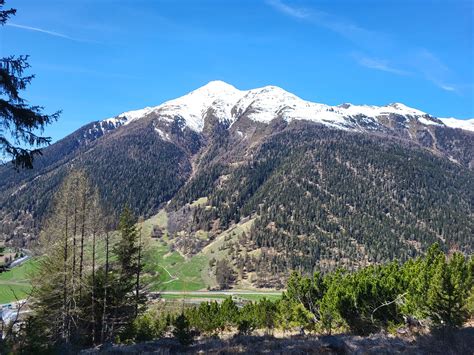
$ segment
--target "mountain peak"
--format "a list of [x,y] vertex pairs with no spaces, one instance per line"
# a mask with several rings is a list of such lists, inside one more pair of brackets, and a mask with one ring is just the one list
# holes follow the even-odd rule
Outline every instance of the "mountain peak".
[[254,121],[267,123],[276,118],[281,118],[288,122],[295,120],[306,120],[341,129],[364,131],[369,124],[371,130],[383,128],[378,118],[384,116],[388,117],[392,114],[400,115],[405,117],[405,127],[413,120],[425,125],[444,125],[473,131],[472,124],[459,120],[451,119],[439,120],[420,110],[415,109],[398,102],[388,104],[384,106],[356,105],[349,103],[333,106],[306,101],[280,87],[271,85],[249,90],[240,90],[221,80],[213,80],[181,97],[166,102],[156,107],[149,107],[139,110],[126,112],[105,121],[116,126],[124,125],[148,115],[153,112],[163,121],[171,121],[178,117],[184,119],[188,127],[200,133],[204,127],[204,122],[209,112],[220,122],[226,122],[231,125],[243,115]]
[[238,90],[232,85],[225,82],[221,80],[213,80],[193,91],[199,91],[203,90],[210,91],[217,91],[221,90],[225,91],[232,90]]

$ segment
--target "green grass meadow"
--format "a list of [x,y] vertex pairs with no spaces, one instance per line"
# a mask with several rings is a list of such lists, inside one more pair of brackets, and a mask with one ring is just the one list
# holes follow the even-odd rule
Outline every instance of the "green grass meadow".
[[[146,244],[144,258],[145,265],[143,279],[148,283],[150,291],[166,291],[187,292],[205,290],[208,286],[213,287],[217,285],[210,269],[209,262],[211,258],[221,259],[225,257],[227,250],[221,249],[227,241],[234,241],[244,232],[248,232],[253,220],[235,226],[221,235],[212,243],[206,247],[198,254],[188,258],[175,251],[171,251],[168,243],[167,222],[168,217],[166,211],[162,210],[158,214],[140,223],[139,227]],[[38,264],[38,259],[31,259],[23,264],[7,272],[0,274],[0,303],[7,303],[15,301],[15,295],[20,299],[24,298],[31,289],[30,278]],[[99,240],[96,250],[98,262],[105,262],[105,249],[104,240]],[[271,299],[281,296],[254,294],[238,295],[242,299],[255,301],[264,297]],[[151,233],[154,225],[158,225],[163,230],[164,234],[161,240],[151,238]],[[206,294],[202,295],[194,295],[186,298],[216,299],[229,297],[225,295]],[[115,231],[110,235],[111,249],[119,236]],[[166,299],[180,299],[184,297],[179,294],[171,295],[162,295]],[[194,203],[201,206],[207,202],[207,198],[201,198]],[[207,233],[202,232],[200,237],[207,238]]]
[[176,251],[170,252],[169,247],[162,242],[153,240],[150,243],[146,257],[145,268],[144,270],[147,274],[147,278],[151,285],[150,288],[153,291],[193,291],[205,289],[206,285],[202,279],[201,273],[207,262],[207,258],[198,256],[189,259],[184,257]]
[[0,304],[12,302],[16,300],[15,295],[20,299],[25,298],[31,289],[30,279],[36,268],[38,263],[37,259],[30,259],[18,267],[0,274]]

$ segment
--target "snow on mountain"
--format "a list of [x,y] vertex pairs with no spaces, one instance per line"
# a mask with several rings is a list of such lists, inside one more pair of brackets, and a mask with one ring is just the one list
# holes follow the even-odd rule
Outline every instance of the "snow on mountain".
[[125,112],[115,117],[103,120],[103,122],[111,123],[117,126],[126,125],[133,121],[143,117],[154,110],[155,109],[151,107],[147,107],[142,109],[131,111]]
[[185,120],[187,126],[193,130],[199,132],[203,130],[205,118],[210,113],[221,122],[227,122],[230,126],[240,117],[244,115],[249,119],[259,122],[267,123],[278,117],[289,122],[293,120],[306,120],[316,122],[336,128],[348,130],[357,130],[376,129],[382,125],[377,121],[381,118],[389,118],[396,115],[403,118],[405,126],[414,120],[423,125],[442,125],[474,131],[474,119],[469,121],[457,120],[453,118],[439,119],[419,110],[411,108],[400,103],[394,103],[384,106],[378,106],[343,104],[338,106],[332,106],[303,100],[295,95],[275,86],[269,86],[248,90],[240,90],[222,81],[213,81],[179,98],[168,101],[156,107],[149,107],[139,110],[126,112],[103,121],[118,126],[124,125],[153,113],[161,120],[170,122],[179,117]]
[[243,92],[224,82],[220,81],[212,81],[206,85],[184,96],[164,103],[153,110],[162,117],[167,118],[171,120],[175,117],[181,117],[186,120],[186,124],[192,129],[199,132],[204,128],[204,117],[207,111],[212,108],[213,113],[220,121],[229,120],[232,118],[231,109],[242,95]]
[[468,119],[464,120],[453,118],[440,118],[441,121],[447,126],[453,128],[457,128],[474,132],[474,118],[472,119]]

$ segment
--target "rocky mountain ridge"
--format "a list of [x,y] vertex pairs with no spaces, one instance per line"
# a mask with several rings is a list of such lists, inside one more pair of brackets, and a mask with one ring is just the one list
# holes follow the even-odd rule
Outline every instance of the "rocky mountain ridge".
[[306,120],[319,123],[336,128],[350,130],[381,129],[388,119],[404,116],[404,120],[397,122],[406,128],[413,120],[422,125],[435,125],[474,131],[474,119],[468,120],[461,120],[453,118],[437,118],[422,111],[412,108],[400,103],[394,103],[383,106],[357,105],[346,103],[336,106],[332,106],[306,101],[276,86],[267,86],[260,88],[248,90],[238,90],[233,86],[221,81],[212,81],[182,97],[168,101],[158,106],[125,112],[114,117],[102,120],[96,128],[106,130],[110,126],[116,127],[125,125],[149,115],[154,115],[164,122],[171,122],[177,117],[183,118],[186,126],[197,132],[202,132],[206,123],[206,118],[210,116],[217,118],[219,122],[228,124],[229,128],[243,115],[256,122],[268,123],[277,118],[281,118],[287,122],[294,120]]

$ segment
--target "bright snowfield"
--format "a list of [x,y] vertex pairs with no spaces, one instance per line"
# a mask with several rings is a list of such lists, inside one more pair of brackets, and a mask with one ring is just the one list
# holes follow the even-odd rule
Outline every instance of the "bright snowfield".
[[386,117],[391,114],[397,114],[404,117],[407,122],[413,119],[424,125],[437,125],[474,131],[474,119],[468,120],[463,120],[452,118],[436,118],[424,112],[406,106],[400,103],[395,103],[384,106],[375,106],[344,104],[337,106],[332,106],[306,101],[276,86],[270,86],[248,90],[239,90],[233,86],[222,81],[211,81],[206,85],[179,98],[165,102],[161,105],[123,113],[115,117],[103,121],[117,126],[124,125],[152,113],[158,116],[163,120],[171,121],[180,116],[185,120],[188,127],[198,132],[203,131],[204,121],[207,114],[211,113],[222,122],[228,122],[231,126],[239,116],[245,113],[247,117],[255,121],[267,123],[279,116],[287,121],[298,120],[306,120],[319,123],[336,128],[350,130],[360,130],[358,122],[364,121],[365,130],[369,126],[378,127],[378,117]]
[[441,118],[441,119],[446,126],[454,128],[459,128],[464,130],[473,131],[474,133],[474,118],[472,119],[462,120],[454,118]]

